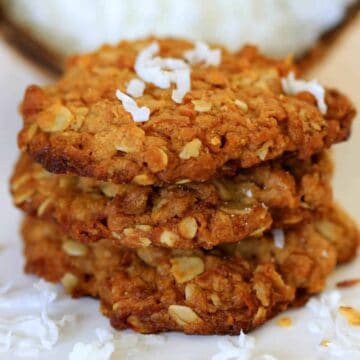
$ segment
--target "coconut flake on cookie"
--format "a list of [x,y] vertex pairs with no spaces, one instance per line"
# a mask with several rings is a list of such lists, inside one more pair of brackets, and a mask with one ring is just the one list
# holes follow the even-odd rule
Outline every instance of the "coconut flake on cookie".
[[275,229],[271,231],[274,238],[274,241],[275,247],[282,249],[284,247],[285,241],[285,235],[283,230],[281,229]]
[[288,74],[286,78],[282,78],[281,82],[283,90],[287,95],[295,95],[301,92],[309,92],[315,97],[317,101],[317,105],[319,109],[322,114],[326,114],[327,110],[327,106],[325,102],[325,90],[323,86],[322,86],[314,79],[310,81],[307,81],[295,78],[295,74],[291,70]]
[[140,51],[135,61],[135,70],[137,74],[143,81],[154,84],[156,86],[162,89],[166,89],[170,87],[170,80],[168,76],[161,70],[160,65],[160,58],[154,56],[159,52],[159,44],[156,42],[151,43],[151,44]]
[[144,122],[149,120],[150,116],[150,109],[147,107],[139,107],[134,99],[119,90],[116,91],[116,96],[121,102],[125,110],[126,111],[130,113],[132,117],[135,122]]
[[135,79],[130,80],[130,81],[127,86],[126,93],[131,96],[135,98],[141,97],[143,95],[146,85],[142,80],[134,78]]
[[184,54],[184,58],[192,65],[200,63],[204,63],[207,66],[212,66],[210,65],[216,66],[220,65],[221,61],[221,49],[212,49],[205,43],[201,41],[196,41],[194,49],[186,51]]
[[175,84],[176,84],[176,88],[172,92],[172,100],[177,103],[182,103],[183,99],[183,98],[190,89],[191,87],[190,78],[190,74],[189,70],[185,69],[181,69],[179,70],[175,70],[172,78]]
[[135,63],[135,70],[139,78],[145,82],[150,83],[162,89],[166,89],[170,88],[171,84],[175,84],[176,86],[172,93],[172,99],[177,103],[181,103],[186,93],[191,90],[190,71],[190,67],[184,60],[172,58],[163,58],[156,56],[160,50],[158,42],[154,42],[138,53]]

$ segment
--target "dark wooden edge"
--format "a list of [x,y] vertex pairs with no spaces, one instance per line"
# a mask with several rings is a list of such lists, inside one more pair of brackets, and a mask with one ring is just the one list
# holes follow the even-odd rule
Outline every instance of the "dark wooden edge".
[[[38,41],[31,36],[29,31],[17,25],[6,17],[0,6],[0,19],[1,29],[7,42],[11,45],[15,46],[23,55],[29,57],[37,63],[46,68],[53,74],[59,75],[64,71],[65,57],[48,49]],[[325,33],[314,47],[308,51],[296,61],[303,73],[305,73],[310,70],[312,66],[319,63],[334,46],[349,25],[360,13],[360,1],[357,1],[353,6],[349,8],[344,20],[336,27]]]

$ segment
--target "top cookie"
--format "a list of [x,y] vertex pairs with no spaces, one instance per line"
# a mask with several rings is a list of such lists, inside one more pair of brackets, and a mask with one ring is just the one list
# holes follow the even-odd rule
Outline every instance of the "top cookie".
[[348,137],[355,112],[350,102],[336,90],[325,90],[317,83],[294,80],[290,59],[279,61],[265,58],[252,47],[246,47],[234,55],[223,49],[208,48],[206,44],[168,39],[164,40],[148,39],[134,42],[123,42],[114,47],[106,46],[93,53],[70,58],[65,75],[55,84],[45,87],[31,86],[27,89],[21,108],[25,125],[19,136],[19,146],[51,172],[81,175],[118,183],[134,183],[141,185],[203,181],[226,174],[230,175],[240,168],[250,167],[267,160],[274,159],[286,153],[292,153],[302,159]]

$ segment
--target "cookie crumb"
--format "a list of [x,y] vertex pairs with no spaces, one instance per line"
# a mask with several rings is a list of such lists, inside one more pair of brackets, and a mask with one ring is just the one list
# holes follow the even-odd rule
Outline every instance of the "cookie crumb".
[[321,346],[325,347],[329,347],[329,346],[331,342],[328,340],[325,339],[321,341],[320,344]]
[[360,285],[360,278],[355,278],[357,279],[349,279],[338,282],[336,285],[339,288],[343,288],[350,287],[358,285]]
[[281,327],[286,327],[284,328],[292,327],[293,323],[291,318],[287,317],[282,317],[277,320],[277,325]]
[[355,309],[350,306],[340,306],[338,309],[341,315],[345,317],[350,325],[356,326],[360,326],[360,311],[359,311]]

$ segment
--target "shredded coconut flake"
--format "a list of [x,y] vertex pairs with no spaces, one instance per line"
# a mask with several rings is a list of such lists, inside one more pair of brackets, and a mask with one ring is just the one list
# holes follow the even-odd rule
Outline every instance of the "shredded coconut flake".
[[250,360],[252,356],[255,346],[255,338],[245,335],[242,330],[237,340],[237,343],[233,343],[230,339],[219,341],[218,345],[220,352],[216,354],[212,357],[212,360],[224,360],[237,359]]
[[173,90],[172,95],[172,100],[177,103],[182,103],[184,97],[188,91],[190,91],[191,86],[190,79],[190,70],[188,69],[182,69],[178,70],[174,70],[174,72],[172,76],[171,77],[173,81],[176,85],[176,89]]
[[318,108],[322,114],[326,114],[327,110],[327,106],[325,102],[325,89],[315,80],[307,81],[295,79],[295,75],[294,72],[289,72],[286,78],[281,78],[281,82],[283,90],[287,95],[295,95],[299,93],[304,91],[309,92],[314,95],[317,101]]
[[[52,286],[41,280],[33,286],[36,290],[35,294],[29,293],[29,289],[23,288],[19,291],[16,291],[9,285],[1,287],[0,292],[0,310],[0,352],[6,352],[10,351],[17,356],[29,356],[38,357],[41,350],[51,350],[58,341],[59,337],[59,330],[65,326],[67,322],[74,321],[74,316],[68,315],[63,316],[60,320],[52,320],[48,314],[48,307],[57,297],[56,287]],[[12,311],[3,311],[11,307]],[[3,313],[12,314],[7,316]]]
[[230,338],[218,342],[218,347],[220,352],[212,356],[212,360],[272,360],[276,360],[276,358],[270,355],[266,354],[260,355],[256,357],[254,353],[256,349],[255,345],[256,343],[255,338],[244,334],[242,330],[236,342],[232,342]]
[[14,285],[10,282],[8,282],[0,286],[0,295],[4,295],[9,292],[9,291],[12,287]]
[[146,348],[164,345],[166,341],[166,337],[162,335],[155,335],[151,334],[149,335],[141,335],[141,342]]
[[218,66],[221,62],[221,49],[212,49],[205,43],[200,41],[196,41],[194,49],[186,51],[184,54],[184,58],[191,64],[203,63],[207,66],[213,65],[214,66]]
[[346,319],[339,310],[341,303],[341,294],[337,290],[324,293],[320,297],[312,299],[308,302],[307,307],[315,317],[313,321],[309,323],[309,330],[315,337],[318,344],[318,350],[327,359],[360,359],[360,327],[350,325]]
[[146,86],[145,84],[142,80],[138,79],[133,79],[128,83],[126,91],[129,95],[134,97],[135,98],[141,97],[143,94]]
[[69,360],[108,360],[111,356],[114,351],[115,347],[113,341],[113,336],[107,329],[98,329],[96,331],[97,338],[98,340],[88,344],[85,344],[80,342],[75,344],[72,351],[69,355]]
[[106,360],[112,358],[117,358],[126,359],[137,358],[145,353],[150,353],[155,348],[164,345],[166,341],[166,337],[162,335],[146,335],[138,334],[128,331],[119,332],[114,335],[109,331],[104,329],[96,329],[97,341],[85,344],[83,343],[78,343],[74,345],[73,349],[69,355],[69,360]]
[[247,189],[245,193],[247,197],[252,198],[253,197],[253,193],[250,188],[249,190],[248,188],[248,191]]
[[123,106],[125,110],[131,114],[134,121],[137,122],[144,122],[149,120],[150,114],[150,109],[147,107],[138,107],[138,106],[134,99],[117,89],[116,93],[116,97],[121,101]]
[[154,42],[140,51],[136,59],[135,64],[135,70],[137,74],[143,81],[151,83],[162,89],[166,89],[170,87],[170,81],[169,77],[161,68],[161,59],[155,56],[159,51],[159,44],[156,42]]
[[271,231],[273,232],[272,233],[274,238],[275,247],[282,249],[284,247],[285,241],[285,235],[283,230],[281,229],[275,229]]
[[154,84],[156,86],[162,89],[166,89],[170,88],[171,84],[175,84],[176,86],[172,93],[172,99],[177,103],[181,103],[186,93],[191,90],[190,71],[190,67],[182,59],[168,58],[163,58],[156,56],[160,51],[158,42],[154,42],[142,50],[138,55],[135,62],[135,70],[137,74],[143,81]]
[[166,337],[162,335],[146,335],[138,334],[131,332],[124,331],[117,333],[113,340],[115,351],[114,355],[117,359],[118,355],[122,358],[138,358],[140,354],[145,353],[143,352],[149,353],[154,347],[161,346],[165,343]]

